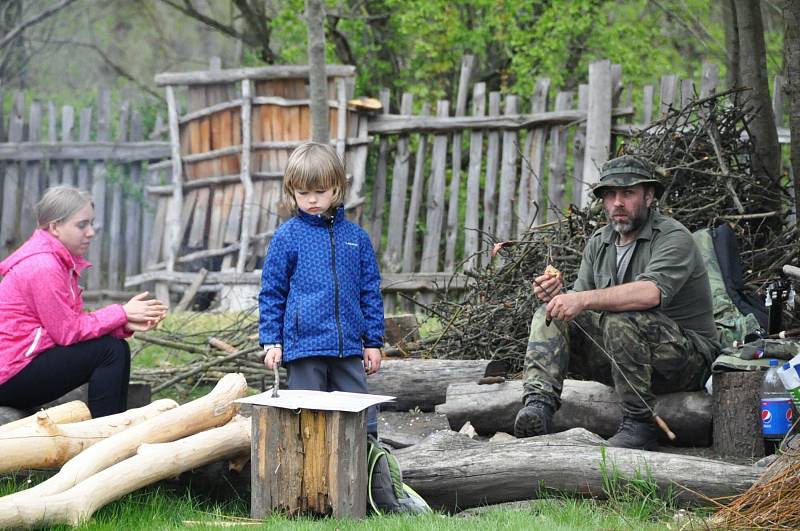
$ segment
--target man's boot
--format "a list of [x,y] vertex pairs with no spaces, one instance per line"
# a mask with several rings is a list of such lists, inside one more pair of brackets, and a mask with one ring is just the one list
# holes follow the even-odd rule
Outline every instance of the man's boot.
[[607,440],[608,446],[622,448],[648,450],[653,451],[657,449],[658,445],[658,429],[652,419],[644,420],[639,420],[629,417],[624,417],[617,433]]
[[514,433],[515,437],[520,438],[543,435],[551,432],[554,409],[550,404],[539,400],[533,397],[529,397],[524,407],[520,409],[516,417],[514,427]]

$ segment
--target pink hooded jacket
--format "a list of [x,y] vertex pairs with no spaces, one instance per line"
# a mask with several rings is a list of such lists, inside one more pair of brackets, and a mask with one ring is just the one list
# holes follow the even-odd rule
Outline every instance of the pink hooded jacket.
[[78,284],[79,273],[92,264],[81,257],[72,255],[59,240],[44,230],[38,229],[21,247],[0,263],[0,274],[4,277],[0,285],[0,384],[4,383],[22,370],[36,355],[57,345],[66,346],[110,334],[120,339],[132,335],[123,329],[128,320],[121,304],[111,305],[90,313],[83,312],[82,291]]

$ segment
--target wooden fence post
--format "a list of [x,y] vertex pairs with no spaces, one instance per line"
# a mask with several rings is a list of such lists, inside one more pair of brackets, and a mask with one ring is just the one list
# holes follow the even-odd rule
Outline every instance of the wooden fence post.
[[[525,158],[522,162],[521,175],[518,196],[518,222],[517,233],[520,234],[529,227],[539,223],[544,219],[544,186],[545,150],[547,127],[538,127],[528,131],[524,151]],[[536,83],[534,93],[531,102],[531,113],[543,113],[547,111],[549,96],[550,78],[539,78]]]
[[[107,182],[106,163],[102,161],[95,161],[92,168],[92,195],[95,202],[95,228],[96,234],[89,253],[90,260],[94,267],[89,271],[87,280],[89,289],[99,289],[103,283],[103,250],[106,238],[107,227],[106,216],[106,200]],[[97,140],[101,142],[108,142],[110,138],[111,102],[109,89],[103,88],[98,95]]]
[[[383,254],[383,265],[387,272],[396,273],[401,270],[401,261],[404,223],[410,161],[409,138],[407,134],[402,134],[397,138],[391,190],[387,240],[386,248]],[[413,95],[409,93],[404,93],[401,100],[400,115],[411,115],[413,107]]]
[[168,106],[168,120],[170,136],[172,167],[172,182],[174,187],[172,201],[168,210],[166,226],[166,251],[165,255],[168,271],[175,271],[175,261],[181,237],[180,232],[180,219],[183,205],[182,166],[178,115],[179,114],[173,86],[169,85],[165,88]]
[[[484,220],[483,227],[483,233],[487,236],[495,234],[495,219],[497,207],[497,178],[499,162],[500,134],[498,130],[489,130],[487,143],[486,172],[484,186],[485,190],[484,194],[483,209]],[[493,91],[489,95],[489,117],[498,117],[500,113],[500,92]],[[489,253],[482,253],[482,265],[488,264],[491,260]],[[484,250],[485,242],[482,242],[481,250]]]
[[[141,162],[134,162],[129,165],[129,180],[130,186],[125,201],[125,215],[126,219],[125,228],[125,274],[126,278],[144,270],[140,267],[141,262],[142,246],[144,242],[141,237],[142,227],[142,212],[143,208],[141,191],[143,191],[141,169]],[[141,141],[143,137],[141,113],[134,111],[131,116],[130,139],[133,142]]]
[[[62,109],[61,136],[61,140],[66,143],[73,141],[74,115],[74,108],[71,106],[63,106]],[[70,161],[64,161],[62,164],[62,174],[61,182],[66,185],[73,186],[75,185],[75,178],[74,163]]]
[[[57,109],[54,101],[49,101],[48,106],[48,141],[52,144],[58,143],[57,128],[58,119],[57,116]],[[60,171],[61,163],[57,161],[51,160],[48,163],[48,187],[52,187],[61,183],[61,176]]]
[[[576,130],[573,139],[573,178],[572,201],[574,205],[581,206],[583,202],[585,188],[583,181],[583,167],[585,155],[586,139],[586,123],[576,124]],[[588,94],[589,88],[587,84],[579,84],[577,110],[586,112],[588,108]]]
[[[403,244],[402,272],[409,273],[415,270],[415,264],[416,226],[422,202],[423,190],[424,182],[425,160],[427,148],[427,136],[424,132],[420,134],[418,148],[415,160],[415,166],[408,212],[406,219],[406,223]],[[423,117],[429,114],[429,104],[425,102],[420,114]]]
[[[515,209],[513,204],[516,187],[516,177],[517,155],[519,151],[519,133],[515,130],[504,130],[503,135],[501,170],[499,188],[499,196],[497,208],[497,222],[496,235],[499,241],[503,241],[512,237],[513,216]],[[514,95],[506,95],[505,100],[504,116],[512,116],[518,114],[519,108],[519,98]]]
[[[379,143],[377,164],[375,177],[372,194],[372,205],[370,210],[369,229],[370,238],[372,243],[373,249],[377,256],[380,256],[380,246],[383,229],[383,219],[386,189],[387,171],[389,147],[387,135],[382,135]],[[380,91],[380,98],[383,114],[388,114],[390,102],[390,90],[383,87]]]
[[242,152],[240,166],[240,176],[244,189],[244,197],[242,207],[242,212],[240,246],[236,268],[236,272],[243,273],[250,249],[250,232],[253,202],[253,185],[250,168],[252,137],[251,116],[252,112],[251,83],[250,79],[243,79],[242,84],[242,102],[241,113],[242,135]]
[[[462,133],[458,131],[453,134],[452,149],[452,168],[448,206],[445,245],[445,256],[444,271],[449,272],[454,271],[456,242],[458,229],[459,201],[461,176],[462,144]],[[465,116],[466,110],[469,82],[472,76],[475,60],[474,55],[464,55],[462,59],[455,111],[455,117]]]
[[[551,153],[549,163],[548,206],[546,220],[560,219],[563,215],[565,188],[567,145],[567,126],[562,125],[551,127],[551,137],[550,141]],[[572,104],[572,92],[559,92],[556,97],[555,111],[565,111],[570,109]]]
[[[110,219],[107,232],[109,236],[108,267],[108,288],[112,290],[119,290],[121,286],[121,280],[120,273],[123,268],[124,237],[123,226],[123,182],[125,178],[125,166],[117,165],[117,178],[111,184],[111,194]],[[128,138],[128,121],[130,108],[128,102],[124,102],[120,109],[117,136],[118,142],[126,142]]]
[[[22,187],[22,200],[20,216],[20,241],[24,241],[31,236],[37,225],[35,217],[35,207],[41,195],[40,178],[42,166],[40,160],[23,164],[25,171]],[[33,101],[30,106],[29,117],[28,142],[39,142],[41,138],[41,128],[42,108],[39,102]]]
[[[432,164],[432,171],[429,183],[427,197],[426,233],[423,242],[423,249],[421,259],[420,272],[434,272],[438,270],[439,265],[441,230],[444,217],[448,134],[444,132],[435,135],[433,143]],[[440,99],[437,103],[437,117],[449,117],[449,101]]]
[[586,147],[583,168],[583,185],[585,189],[581,206],[587,205],[591,200],[591,188],[599,179],[600,168],[609,158],[612,101],[611,72],[611,64],[608,60],[591,63],[589,67],[589,96],[587,114],[587,124]]
[[[3,256],[7,256],[20,244],[18,224],[20,177],[20,163],[12,161],[6,164],[3,186],[3,197],[2,212],[0,216],[0,244],[3,250]],[[24,94],[16,91],[9,120],[9,143],[18,143],[22,142],[24,131]]]
[[[479,263],[478,256],[480,249],[480,220],[479,216],[480,200],[480,177],[482,168],[483,140],[484,135],[482,129],[473,129],[470,136],[470,154],[467,183],[467,198],[464,229],[465,233],[464,254],[466,261],[464,268],[469,269],[476,269]],[[486,97],[486,84],[481,82],[473,86],[472,115],[476,117],[481,117],[485,115]]]

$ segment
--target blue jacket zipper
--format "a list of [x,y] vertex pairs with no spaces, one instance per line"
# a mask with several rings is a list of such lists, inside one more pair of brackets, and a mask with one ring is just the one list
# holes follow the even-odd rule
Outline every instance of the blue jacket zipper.
[[339,313],[339,285],[336,266],[335,244],[334,229],[334,224],[335,218],[331,218],[329,225],[329,234],[331,243],[332,269],[334,284],[334,309],[338,335],[339,353],[339,358],[343,357],[343,334]]

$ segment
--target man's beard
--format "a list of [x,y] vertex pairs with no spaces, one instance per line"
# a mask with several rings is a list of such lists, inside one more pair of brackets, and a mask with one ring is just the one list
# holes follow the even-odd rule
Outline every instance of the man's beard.
[[626,235],[638,231],[647,219],[649,208],[644,204],[643,204],[634,211],[627,222],[618,221],[613,219],[613,212],[606,212],[609,222],[614,230],[621,235]]

